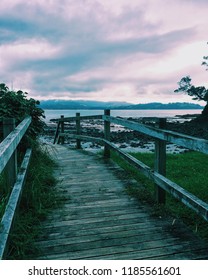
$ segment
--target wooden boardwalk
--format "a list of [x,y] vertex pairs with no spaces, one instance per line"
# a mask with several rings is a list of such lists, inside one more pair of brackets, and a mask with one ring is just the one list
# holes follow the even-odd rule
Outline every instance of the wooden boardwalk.
[[52,259],[56,260],[87,259],[117,260],[121,259],[125,260],[130,259],[208,259],[208,250],[201,241],[187,230],[185,226],[177,222],[173,224],[173,219],[169,218],[156,218],[151,215],[151,209],[126,194],[125,188],[130,184],[136,183],[126,178],[125,172],[110,161],[106,161],[100,157],[81,151],[66,148],[65,146],[56,145],[54,155],[59,165],[55,171],[58,182],[56,186],[58,196],[57,201],[60,205],[59,209],[54,209],[43,224],[42,230],[36,243],[39,249],[37,255],[32,257],[35,259]]

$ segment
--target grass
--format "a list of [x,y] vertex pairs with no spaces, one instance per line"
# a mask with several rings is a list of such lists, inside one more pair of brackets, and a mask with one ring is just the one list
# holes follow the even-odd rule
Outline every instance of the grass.
[[[112,153],[112,159],[128,172],[128,174],[136,179],[142,187],[141,188],[135,187],[131,187],[128,191],[129,194],[151,205],[154,213],[158,215],[166,213],[173,215],[175,219],[181,220],[189,226],[191,230],[197,232],[200,236],[208,241],[208,223],[200,217],[193,211],[171,196],[172,195],[167,194],[166,204],[165,207],[161,205],[156,205],[154,201],[154,183],[147,178],[135,168],[131,166],[114,153]],[[198,197],[208,203],[208,183],[207,176],[208,156],[197,152],[190,152],[182,154],[167,154],[167,164],[166,177]],[[130,154],[152,168],[154,167],[154,154],[146,153],[134,153]]]
[[41,148],[36,148],[33,152],[32,158],[30,164],[29,170],[20,205],[16,217],[15,223],[13,229],[11,233],[8,249],[7,259],[28,259],[29,255],[34,254],[36,251],[35,242],[34,242],[37,235],[41,229],[41,222],[46,216],[49,211],[56,206],[55,197],[55,193],[53,187],[56,182],[55,178],[53,177],[54,163],[47,152],[40,149]]

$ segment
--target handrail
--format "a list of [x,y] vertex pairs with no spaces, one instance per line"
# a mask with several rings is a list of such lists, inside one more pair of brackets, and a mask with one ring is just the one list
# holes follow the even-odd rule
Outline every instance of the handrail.
[[[62,117],[64,118],[50,119],[50,121],[57,122],[65,122],[76,121],[77,118],[75,117]],[[102,119],[103,115],[93,115],[89,116],[80,116],[80,120],[96,119]]]
[[207,222],[208,220],[208,204],[203,201],[183,188],[177,184],[168,179],[164,176],[153,170],[149,167],[143,163],[132,156],[127,154],[110,142],[105,140],[104,140],[107,145],[123,158],[140,170],[145,176],[152,180],[170,194],[177,199],[182,202],[187,206],[203,217]]
[[[133,130],[164,141],[168,142],[173,143],[182,147],[188,148],[188,149],[201,152],[207,154],[208,154],[208,140],[203,139],[176,132],[164,129],[162,129],[142,124],[137,122],[131,121],[125,119],[104,115],[92,115],[90,116],[80,116],[80,120],[101,119],[105,121],[114,123],[125,127]],[[67,117],[63,118],[51,119],[51,121],[64,122],[76,121],[78,117]]]
[[31,117],[27,117],[0,143],[0,173],[2,172],[7,163],[11,156],[14,152],[17,146],[21,140],[25,133],[31,122]]
[[14,218],[16,210],[20,201],[22,191],[25,181],[27,173],[28,166],[30,161],[32,150],[28,149],[25,154],[20,170],[18,174],[16,182],[13,188],[3,216],[1,221],[0,228],[0,259],[3,259],[5,253],[8,240],[10,231],[11,231],[12,225],[14,221]]
[[110,116],[103,115],[103,120],[118,124],[126,127],[130,129],[134,130],[161,140],[175,144],[192,150],[199,151],[203,153],[208,154],[208,141],[206,140],[190,136],[185,134],[179,133],[172,131],[158,128],[146,125],[131,121],[123,119]]
[[[162,203],[166,202],[164,193],[168,192],[188,207],[193,210],[207,221],[208,221],[208,204],[186,190],[177,184],[165,177],[166,154],[165,143],[168,142],[174,143],[192,150],[199,151],[208,155],[208,141],[204,139],[193,137],[188,135],[150,126],[127,120],[120,118],[110,116],[110,111],[105,109],[105,114],[101,116],[104,123],[104,138],[93,137],[80,134],[67,134],[63,131],[56,136],[58,140],[60,136],[63,140],[66,135],[70,138],[86,141],[91,141],[100,143],[104,145],[104,156],[109,158],[110,154],[109,149],[113,150],[132,165],[139,169],[143,174],[154,182],[156,187],[156,193],[158,193],[157,202]],[[156,142],[156,153],[155,160],[157,169],[153,170],[145,164],[126,153],[110,142],[110,124],[111,122],[128,128],[150,136],[154,138]],[[63,118],[62,116],[62,122],[65,118],[67,121],[72,120],[77,120],[77,117]],[[85,116],[84,119],[93,119],[93,116]],[[79,117],[80,120],[83,117]],[[79,127],[80,123],[78,123]]]
[[[10,232],[14,221],[15,213],[19,203],[27,172],[32,152],[32,149],[27,149],[18,174],[16,174],[16,149],[21,140],[25,134],[31,122],[31,117],[27,117],[14,129],[14,119],[5,119],[2,121],[8,124],[5,128],[5,138],[0,144],[0,174],[4,169],[8,169],[6,173],[10,176],[7,179],[9,184],[8,188],[12,187],[12,189],[5,211],[1,220],[0,227],[0,259],[4,258],[6,254],[7,245]],[[8,190],[8,194],[11,192]],[[12,158],[14,160],[11,162]]]

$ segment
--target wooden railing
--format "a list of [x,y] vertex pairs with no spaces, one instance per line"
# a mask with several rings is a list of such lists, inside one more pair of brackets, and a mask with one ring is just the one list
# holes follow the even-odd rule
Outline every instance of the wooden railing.
[[27,149],[23,160],[19,169],[17,166],[17,147],[28,128],[31,122],[31,118],[29,117],[21,122],[16,128],[15,125],[15,120],[10,118],[11,119],[2,119],[2,132],[4,140],[0,144],[0,175],[4,170],[6,177],[6,181],[7,191],[10,195],[0,224],[0,260],[5,256],[8,241],[14,219],[15,213],[20,200],[22,191],[24,184],[29,163],[32,151],[31,149]]
[[[186,190],[177,184],[165,177],[166,173],[166,143],[168,142],[196,151],[208,154],[208,141],[203,139],[193,137],[183,134],[171,131],[165,129],[166,119],[162,118],[158,119],[157,125],[158,127],[149,126],[117,117],[110,116],[110,110],[105,110],[104,115],[88,116],[81,116],[78,112],[75,117],[70,117],[66,118],[63,116],[58,119],[54,119],[51,121],[57,121],[57,128],[54,140],[54,144],[57,142],[63,144],[64,142],[64,137],[74,138],[77,142],[77,148],[81,148],[80,141],[93,141],[104,145],[104,156],[108,158],[110,155],[110,150],[113,150],[132,165],[134,166],[146,176],[154,182],[156,187],[156,199],[158,203],[165,203],[165,195],[167,191],[169,193],[174,197],[193,210],[207,221],[208,221],[208,204]],[[155,166],[154,170],[132,156],[118,148],[117,146],[110,141],[110,123],[114,123],[135,131],[151,136],[155,139]],[[81,129],[80,120],[87,120],[89,119],[102,119],[104,122],[104,138],[91,137],[86,135],[81,135]],[[76,121],[76,134],[69,134],[64,132],[64,122]]]

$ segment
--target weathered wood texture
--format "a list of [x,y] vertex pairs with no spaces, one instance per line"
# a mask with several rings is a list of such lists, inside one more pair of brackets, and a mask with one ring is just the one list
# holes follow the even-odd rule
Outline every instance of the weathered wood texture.
[[20,201],[21,195],[26,177],[27,172],[31,156],[32,150],[28,149],[26,153],[19,171],[16,182],[13,188],[8,202],[3,216],[0,225],[0,260],[4,257],[6,250],[8,240],[9,236],[12,226],[17,208]]
[[53,144],[55,144],[59,136],[60,123],[61,125],[60,120],[57,125],[55,135]]
[[[14,184],[16,180],[17,172],[17,151],[15,150],[13,154],[7,164],[5,168],[6,182],[7,188],[9,192],[10,189]],[[5,139],[15,128],[15,119],[13,118],[3,118],[3,139]]]
[[204,244],[188,231],[185,226],[179,222],[173,223],[172,218],[156,218],[151,215],[151,208],[139,202],[133,198],[127,195],[125,189],[136,182],[127,178],[126,173],[110,161],[82,151],[70,150],[63,146],[55,146],[56,152],[52,149],[55,158],[59,164],[55,172],[58,182],[56,186],[58,207],[49,214],[47,220],[43,222],[41,231],[36,243],[38,250],[37,255],[29,257],[35,259],[118,259],[208,259],[208,251]]
[[0,143],[0,173],[1,173],[17,147],[25,133],[29,126],[31,122],[31,117],[27,117],[29,118],[25,118],[9,135]]
[[[80,118],[80,113],[76,113],[76,134],[79,135],[80,135],[81,131]],[[76,141],[76,148],[79,149],[81,148],[81,142],[78,138]]]
[[[63,117],[65,118],[50,119],[50,121],[59,122],[64,122],[62,121],[67,122],[76,121],[76,117]],[[80,116],[80,120],[84,120],[97,119],[102,119],[102,115],[93,115],[91,116]]]
[[[110,141],[110,122],[108,121],[104,121],[104,136],[105,140]],[[110,150],[108,146],[109,145],[104,145],[104,157],[106,158],[110,158]],[[110,116],[110,110],[105,110],[104,114],[108,116]]]
[[180,146],[185,147],[189,149],[202,152],[206,154],[208,154],[208,140],[206,140],[179,133],[172,131],[157,128],[150,126],[145,125],[131,121],[123,119],[105,115],[102,116],[104,117],[102,117],[104,121],[109,121],[128,128],[145,134],[164,141],[173,143]]
[[[166,141],[160,140],[161,139],[156,139],[155,142],[155,163],[154,170],[160,174],[164,176],[166,176]],[[166,191],[156,184],[155,185],[155,192],[156,200],[158,203],[162,203],[165,204],[166,198]],[[157,120],[156,124],[158,128],[163,129],[166,127],[166,120],[165,118],[161,118]]]

